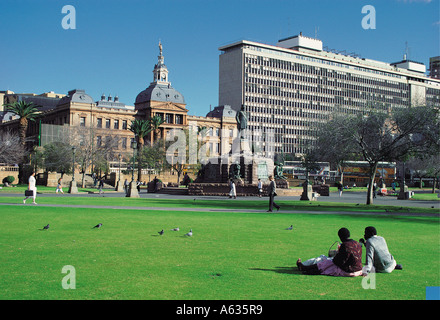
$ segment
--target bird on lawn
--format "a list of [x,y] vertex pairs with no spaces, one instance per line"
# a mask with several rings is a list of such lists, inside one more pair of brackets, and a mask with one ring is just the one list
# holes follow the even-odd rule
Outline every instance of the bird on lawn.
[[92,228],[100,228],[102,225],[102,223],[100,223],[95,226]]
[[172,231],[179,231],[180,230],[178,226],[177,228],[174,228],[170,230]]
[[42,228],[44,229],[42,230],[48,230],[49,228],[49,224],[48,224]]
[[286,230],[292,230],[293,229],[293,225],[289,226],[291,227],[286,228]]
[[159,235],[163,235],[164,231],[163,229],[159,232],[158,233]]
[[190,238],[193,234],[192,229],[190,229],[190,231],[186,234],[184,235],[186,236],[190,236]]

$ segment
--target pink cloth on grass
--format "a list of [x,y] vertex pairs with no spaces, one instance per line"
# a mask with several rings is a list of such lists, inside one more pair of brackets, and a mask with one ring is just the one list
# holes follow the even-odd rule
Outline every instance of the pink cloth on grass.
[[332,260],[325,260],[318,262],[317,266],[322,275],[335,276],[350,277],[361,276],[362,274],[362,270],[356,272],[350,273],[344,271],[334,264]]

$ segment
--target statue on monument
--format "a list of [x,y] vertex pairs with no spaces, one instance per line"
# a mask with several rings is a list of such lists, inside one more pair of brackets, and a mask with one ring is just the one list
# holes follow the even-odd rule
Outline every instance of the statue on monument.
[[241,178],[240,172],[241,168],[240,164],[238,163],[234,163],[236,164],[231,165],[231,169],[230,178],[240,180]]
[[247,121],[248,121],[244,106],[245,105],[242,105],[241,110],[236,113],[236,118],[238,131],[240,132],[246,129],[247,129]]
[[283,174],[283,163],[281,162],[275,165],[274,173],[275,179],[287,180],[287,176],[286,178]]

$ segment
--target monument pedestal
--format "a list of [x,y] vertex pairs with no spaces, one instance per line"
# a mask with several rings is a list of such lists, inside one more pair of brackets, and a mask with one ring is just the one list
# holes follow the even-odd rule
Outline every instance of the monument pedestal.
[[70,182],[70,184],[69,188],[68,193],[72,194],[76,194],[78,193],[77,184],[75,180],[74,180]]
[[131,181],[129,186],[127,195],[125,196],[128,197],[138,198],[140,197],[137,189],[136,183],[135,181]]
[[119,179],[117,182],[117,185],[115,189],[116,192],[125,192],[125,190],[123,184]]
[[276,188],[287,189],[289,188],[289,184],[287,180],[283,179],[276,179],[275,177]]
[[227,183],[229,179],[234,178],[238,174],[240,178],[236,180],[240,180],[242,184],[258,184],[258,179],[262,179],[263,183],[268,183],[268,177],[273,174],[274,166],[273,160],[269,158],[265,158],[253,155],[251,154],[242,153],[238,154],[229,154],[214,158],[209,159],[208,163],[204,166],[203,183]]
[[400,190],[399,194],[397,198],[399,200],[408,200],[410,198],[409,194],[408,187],[405,183],[402,187],[402,185],[400,186]]
[[306,180],[303,184],[303,192],[300,199],[301,200],[311,201],[313,197],[312,198],[313,189],[311,185],[310,186]]

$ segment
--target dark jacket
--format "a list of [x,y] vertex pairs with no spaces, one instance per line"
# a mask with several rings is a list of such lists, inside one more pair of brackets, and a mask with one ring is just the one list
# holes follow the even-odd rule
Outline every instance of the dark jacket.
[[269,185],[269,187],[268,191],[269,195],[273,195],[276,194],[276,185],[275,181],[271,181]]
[[344,271],[347,272],[354,272],[362,270],[363,265],[362,264],[362,247],[360,243],[351,239],[347,239],[349,240],[344,241],[340,247],[338,252],[333,259],[333,263]]

